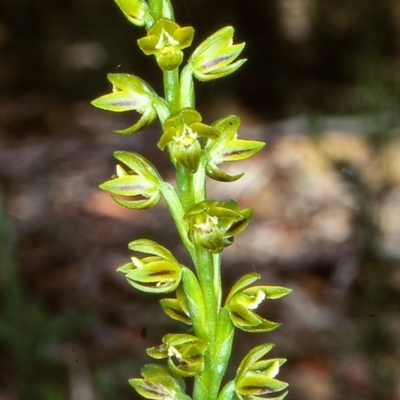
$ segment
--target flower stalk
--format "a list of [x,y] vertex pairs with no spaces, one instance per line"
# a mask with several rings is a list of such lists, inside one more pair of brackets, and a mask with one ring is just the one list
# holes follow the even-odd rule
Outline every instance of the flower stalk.
[[[287,384],[275,378],[284,359],[261,359],[273,348],[272,344],[261,345],[251,350],[239,366],[234,379],[222,385],[231,354],[235,328],[251,333],[268,332],[281,325],[257,315],[257,308],[263,301],[281,298],[289,293],[290,289],[274,286],[251,286],[260,276],[254,273],[245,275],[234,284],[224,303],[221,275],[221,254],[249,224],[252,214],[252,209],[241,209],[236,201],[227,199],[217,200],[207,198],[206,177],[223,182],[234,182],[244,174],[228,175],[219,166],[224,163],[243,160],[263,149],[265,142],[237,139],[241,119],[235,115],[226,116],[211,124],[204,123],[201,115],[195,107],[195,79],[205,82],[224,77],[236,71],[246,60],[239,58],[245,43],[233,44],[234,27],[224,27],[203,41],[191,54],[184,65],[184,50],[191,46],[194,34],[193,27],[181,27],[175,21],[171,0],[114,0],[130,22],[147,30],[138,43],[145,55],[153,55],[162,72],[164,97],[157,94],[149,84],[137,76],[128,74],[109,74],[108,78],[113,85],[113,91],[93,101],[93,106],[114,112],[138,112],[141,116],[135,125],[115,133],[126,135],[138,132],[158,118],[163,130],[157,145],[160,150],[167,150],[176,174],[176,187],[165,181],[150,161],[137,153],[118,151],[114,155],[120,163],[114,176],[99,187],[111,194],[114,200],[123,207],[139,210],[155,207],[164,198],[181,239],[192,260],[192,266],[183,266],[168,249],[149,239],[134,239],[128,246],[134,253],[129,262],[118,268],[135,289],[154,294],[172,293],[173,297],[160,299],[160,304],[168,316],[191,327],[191,332],[175,332],[164,336],[160,345],[147,349],[148,355],[157,360],[166,360],[166,365],[149,364],[141,369],[142,377],[128,381],[142,397],[150,399],[190,400],[256,400],[267,394],[269,399],[282,400],[286,395]],[[194,379],[193,393],[187,394],[184,379]]]

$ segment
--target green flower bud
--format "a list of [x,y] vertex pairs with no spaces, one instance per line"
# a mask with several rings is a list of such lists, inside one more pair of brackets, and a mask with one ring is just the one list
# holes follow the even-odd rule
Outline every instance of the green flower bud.
[[233,40],[234,28],[229,26],[219,30],[200,44],[193,53],[188,62],[194,76],[201,81],[208,81],[226,76],[237,70],[246,60],[243,59],[233,62],[240,54],[246,44],[244,43],[232,45]]
[[227,298],[225,306],[229,312],[233,323],[239,329],[250,332],[267,332],[278,328],[281,324],[269,321],[261,317],[254,312],[265,299],[278,299],[288,294],[293,290],[282,287],[268,286],[258,286],[245,288],[258,279],[260,279],[260,275],[256,273],[252,273],[244,276],[235,284]]
[[114,152],[114,157],[132,169],[126,172],[119,164],[117,167],[117,174],[110,180],[100,185],[100,188],[115,195],[133,197],[140,196],[146,198],[141,200],[125,200],[115,196],[111,196],[116,202],[124,207],[132,209],[146,209],[156,206],[160,200],[162,195],[160,190],[160,186],[163,181],[156,169],[149,161],[139,154],[122,151]]
[[142,0],[115,0],[115,1],[122,11],[128,20],[135,25],[140,26],[147,26],[151,25],[153,20],[149,12],[149,9],[146,1]]
[[240,118],[236,116],[232,115],[221,119],[212,124],[212,127],[220,133],[218,139],[208,142],[205,148],[206,155],[208,160],[206,168],[206,172],[209,177],[218,181],[228,182],[238,180],[243,174],[233,175],[229,175],[218,168],[218,165],[224,162],[243,160],[250,157],[259,151],[265,146],[264,142],[237,139],[237,134],[240,124]]
[[182,267],[168,250],[154,242],[150,240],[141,239],[131,242],[128,246],[131,250],[147,254],[151,254],[152,256],[141,259],[134,257],[131,258],[131,262],[124,265],[117,269],[117,271],[124,273],[129,283],[134,287],[144,292],[155,293],[165,293],[170,292],[176,289],[180,282],[182,273]]
[[163,344],[152,348],[147,349],[147,353],[152,357],[158,359],[168,358],[168,364],[171,370],[178,375],[186,377],[197,375],[203,371],[204,367],[204,355],[207,349],[207,343],[193,335],[185,334],[167,334],[162,340]]
[[[287,388],[288,384],[284,382],[280,381],[275,378],[279,371],[280,366],[287,361],[284,359],[278,359],[260,360],[263,356],[271,350],[275,346],[272,344],[263,344],[252,349],[243,360],[240,365],[234,382],[236,393],[240,400],[251,400],[262,399],[257,396],[279,392]],[[268,397],[268,399],[279,400],[283,400],[286,396],[288,391],[275,397]]]
[[147,364],[141,370],[143,379],[138,378],[129,380],[129,384],[142,396],[147,399],[160,400],[190,400],[190,397],[185,394],[186,385],[182,377],[173,375],[165,366],[154,364]]
[[157,63],[162,70],[173,70],[181,65],[183,58],[183,52],[180,50],[190,46],[194,35],[194,29],[191,27],[186,27],[182,28],[173,21],[166,19],[160,19],[149,29],[147,36],[138,40],[138,45],[146,55],[155,55]]
[[141,129],[151,124],[159,113],[160,118],[168,113],[166,104],[154,91],[147,83],[137,76],[126,74],[108,74],[108,79],[113,85],[113,92],[109,94],[100,97],[92,101],[93,105],[104,110],[116,112],[122,112],[134,110],[143,115],[138,122],[131,127],[123,130],[114,131],[120,134],[129,134],[137,132]]
[[233,243],[235,235],[245,229],[249,222],[252,215],[252,209],[240,210],[238,204],[233,200],[225,201],[221,202],[212,200],[207,200],[199,203],[187,211],[184,217],[189,223],[189,237],[192,242],[205,249],[213,253],[219,253],[226,247]]
[[188,170],[192,172],[196,172],[199,164],[202,149],[198,137],[204,137],[213,139],[218,137],[217,131],[209,126],[201,123],[201,115],[193,109],[186,108],[169,117],[163,124],[163,134],[158,143],[158,146],[162,151],[168,144],[171,156],[173,161],[180,164]]

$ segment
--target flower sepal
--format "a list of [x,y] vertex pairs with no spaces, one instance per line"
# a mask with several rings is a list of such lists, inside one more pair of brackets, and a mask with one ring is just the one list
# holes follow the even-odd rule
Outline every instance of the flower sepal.
[[196,375],[202,372],[204,368],[204,355],[207,349],[207,343],[195,336],[188,334],[168,334],[163,337],[161,345],[147,349],[147,353],[152,357],[158,359],[168,358],[168,364],[172,372],[183,377],[187,377]]
[[206,312],[206,308],[202,290],[199,282],[195,274],[188,268],[184,266],[182,273],[182,278],[183,288],[186,296],[191,322],[192,320],[194,332],[196,336],[205,339],[208,337],[207,325]]
[[[112,194],[112,198],[119,204],[124,207],[137,210],[150,208],[156,206],[162,197],[160,186],[163,182],[161,177],[155,167],[144,157],[136,153],[121,151],[114,152],[114,157],[128,166],[130,170],[126,170],[121,166],[117,164],[116,174],[108,181],[100,185],[100,188]],[[140,196],[145,199],[129,200],[120,198],[114,195],[129,197],[133,197]]]
[[242,277],[233,287],[227,298],[225,306],[229,312],[233,323],[236,327],[244,331],[251,332],[268,332],[278,328],[281,324],[264,319],[254,312],[265,299],[277,299],[289,294],[292,290],[287,288],[274,286],[261,286],[247,287],[260,278],[259,273],[251,273]]
[[118,272],[124,273],[128,281],[132,286],[141,291],[151,293],[166,293],[171,292],[176,289],[180,282],[182,273],[182,267],[169,251],[155,242],[147,239],[142,239],[131,242],[128,246],[130,250],[146,254],[150,254],[151,256],[140,259],[132,256],[131,262],[124,265],[117,269]]
[[186,386],[183,378],[174,374],[166,367],[162,365],[152,364],[147,364],[141,369],[141,373],[144,379],[138,378],[130,379],[129,384],[142,396],[147,399],[160,400],[192,400],[189,396],[185,394]]

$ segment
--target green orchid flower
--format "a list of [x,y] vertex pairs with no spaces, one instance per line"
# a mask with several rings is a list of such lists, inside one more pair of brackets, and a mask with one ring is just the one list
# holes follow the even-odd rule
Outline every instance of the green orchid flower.
[[278,328],[281,324],[269,321],[261,317],[254,312],[265,299],[277,299],[289,294],[292,290],[287,288],[274,286],[257,286],[245,288],[260,278],[259,273],[251,273],[244,276],[234,285],[229,294],[226,301],[225,307],[229,311],[232,321],[237,328],[249,332],[268,332]]
[[143,115],[138,122],[129,128],[122,130],[116,130],[115,132],[122,135],[134,133],[151,124],[157,116],[163,121],[169,113],[166,103],[162,98],[158,97],[154,90],[142,79],[134,75],[126,74],[107,74],[109,80],[113,85],[113,92],[109,94],[100,97],[92,101],[91,104],[98,108],[114,112],[124,112],[133,110]]
[[183,53],[181,50],[190,46],[192,42],[194,34],[194,29],[191,27],[181,27],[173,21],[166,19],[159,19],[149,30],[147,36],[138,40],[138,45],[146,55],[155,55],[157,63],[161,69],[168,71],[175,69],[180,66],[183,60]]
[[140,196],[146,198],[142,200],[125,200],[116,196],[112,196],[113,200],[124,207],[137,210],[151,208],[158,204],[162,196],[160,188],[163,181],[156,169],[146,158],[136,153],[121,151],[114,152],[114,157],[128,166],[131,169],[127,171],[121,166],[117,164],[117,171],[113,178],[100,185],[100,188],[115,195],[133,197]]
[[173,372],[181,376],[187,377],[196,375],[203,371],[204,367],[204,355],[207,349],[207,343],[195,336],[188,334],[168,334],[162,338],[163,344],[152,348],[147,349],[147,353],[152,357],[158,359],[168,358],[168,364],[172,372]]
[[237,70],[247,59],[242,59],[235,61],[242,51],[246,43],[242,43],[233,45],[233,40],[234,28],[229,26],[219,30],[204,41],[197,47],[189,59],[187,64],[183,69],[181,77],[180,90],[181,103],[185,106],[193,103],[194,99],[194,93],[193,76],[202,81],[209,81],[229,75]]
[[207,200],[199,203],[187,211],[184,217],[189,223],[189,237],[192,242],[205,249],[213,253],[220,253],[226,247],[232,244],[234,240],[234,235],[244,230],[248,224],[252,215],[252,209],[248,209],[240,210],[237,202],[233,200],[225,201]]
[[223,77],[236,71],[247,59],[242,59],[235,61],[242,51],[246,43],[242,43],[233,45],[233,40],[234,28],[229,26],[219,30],[204,41],[197,47],[189,59],[188,63],[191,67],[194,76],[201,81],[207,81]]
[[278,359],[260,360],[263,356],[271,350],[275,346],[272,344],[262,344],[252,349],[246,356],[241,363],[234,381],[234,385],[237,397],[241,400],[261,400],[261,395],[270,395],[266,398],[276,400],[282,400],[286,397],[287,392],[281,394],[277,397],[271,397],[270,394],[280,392],[287,388],[288,384],[279,380],[275,379],[279,371],[280,366],[286,362],[286,359]]
[[240,126],[240,118],[234,115],[230,115],[217,121],[211,125],[220,133],[218,139],[208,142],[205,148],[206,155],[208,160],[206,168],[206,172],[208,176],[217,181],[228,182],[234,181],[240,178],[244,174],[229,175],[218,168],[218,165],[224,162],[243,160],[250,157],[258,152],[265,146],[264,142],[248,140],[243,140],[237,139],[237,132]]
[[147,399],[160,400],[191,400],[191,398],[185,394],[186,386],[183,378],[172,373],[165,366],[154,364],[147,364],[140,370],[144,379],[137,378],[129,380],[129,384],[142,396]]
[[180,282],[182,273],[182,266],[173,256],[170,251],[153,241],[145,239],[142,239],[131,242],[128,246],[130,250],[152,255],[152,256],[141,259],[134,257],[131,258],[131,262],[124,265],[117,269],[117,271],[124,273],[129,283],[134,287],[144,292],[155,293],[167,293],[176,289]]
[[144,26],[148,27],[152,25],[153,19],[150,14],[147,2],[143,0],[115,0],[115,1],[128,20],[132,23],[137,26]]
[[178,163],[191,172],[196,172],[199,165],[202,149],[199,141],[199,137],[214,139],[218,138],[218,132],[213,128],[205,124],[201,123],[201,115],[193,109],[186,108],[172,115],[164,122],[163,127],[164,132],[158,143],[158,147],[162,150],[168,145],[172,160],[176,163]]

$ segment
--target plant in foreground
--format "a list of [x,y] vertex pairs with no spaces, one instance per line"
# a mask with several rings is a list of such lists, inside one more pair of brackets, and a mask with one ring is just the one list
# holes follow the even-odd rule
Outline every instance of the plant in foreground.
[[[210,125],[204,123],[200,114],[195,108],[194,79],[208,81],[226,76],[237,70],[246,60],[238,58],[245,44],[233,44],[234,28],[226,27],[211,35],[195,49],[182,69],[183,50],[191,45],[194,33],[193,27],[181,27],[175,22],[173,9],[170,0],[115,0],[130,22],[146,29],[147,35],[137,41],[145,55],[154,55],[163,75],[165,97],[157,94],[150,85],[135,75],[110,73],[108,77],[113,86],[113,91],[91,102],[97,107],[114,112],[137,111],[141,116],[137,124],[116,133],[130,134],[138,131],[158,118],[164,131],[158,142],[159,149],[168,151],[176,172],[176,188],[164,180],[150,161],[136,153],[121,151],[115,152],[115,158],[120,162],[112,179],[99,186],[110,193],[118,204],[131,209],[146,209],[156,206],[163,196],[181,238],[193,261],[193,269],[180,264],[171,252],[156,242],[146,239],[135,240],[129,244],[129,249],[136,253],[146,254],[144,258],[132,257],[131,261],[118,269],[137,290],[154,293],[175,293],[175,297],[160,300],[161,305],[168,316],[190,326],[188,333],[175,333],[166,335],[159,346],[147,349],[148,355],[156,359],[167,359],[167,365],[149,364],[142,368],[142,378],[129,380],[139,394],[148,399],[191,399],[196,400],[261,399],[263,395],[278,400],[286,397],[288,384],[275,378],[286,359],[263,359],[272,348],[272,344],[260,345],[251,350],[239,365],[235,378],[221,386],[231,353],[235,327],[248,332],[269,332],[281,325],[263,318],[255,311],[264,299],[277,299],[289,293],[290,289],[272,286],[252,286],[261,277],[256,273],[246,274],[235,283],[223,304],[220,268],[222,251],[234,241],[235,236],[246,228],[252,215],[252,209],[241,209],[235,200],[209,200],[206,191],[206,177],[223,182],[233,182],[244,174],[230,175],[219,168],[221,163],[246,159],[264,148],[264,142],[238,139],[239,117],[232,115],[220,119]],[[192,398],[185,391],[185,382],[183,378],[194,378]]]

